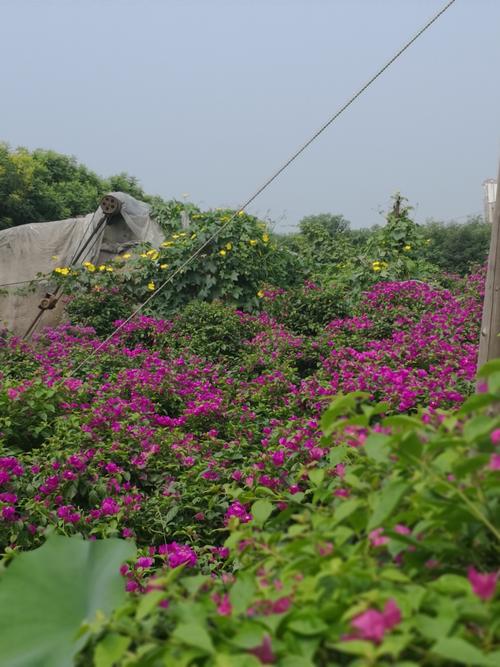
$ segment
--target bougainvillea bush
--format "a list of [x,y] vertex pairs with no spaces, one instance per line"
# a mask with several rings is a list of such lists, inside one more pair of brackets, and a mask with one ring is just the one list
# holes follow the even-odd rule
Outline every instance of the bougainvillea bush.
[[[91,638],[81,656],[80,664],[115,665],[223,665],[448,664],[495,664],[494,594],[498,561],[497,493],[499,420],[487,413],[498,389],[497,375],[491,375],[489,391],[462,402],[473,393],[481,302],[481,278],[472,277],[453,292],[415,281],[377,284],[356,303],[337,304],[330,291],[323,302],[331,305],[331,321],[299,334],[275,306],[281,292],[265,289],[259,298],[263,312],[248,314],[217,302],[190,307],[166,321],[143,315],[126,324],[105,346],[92,328],[66,324],[43,333],[29,345],[9,336],[0,338],[2,386],[0,393],[0,528],[6,563],[19,552],[41,546],[50,532],[89,539],[116,538],[136,541],[138,557],[121,568],[129,601],[108,618],[88,619]],[[307,283],[300,298],[320,288]]]

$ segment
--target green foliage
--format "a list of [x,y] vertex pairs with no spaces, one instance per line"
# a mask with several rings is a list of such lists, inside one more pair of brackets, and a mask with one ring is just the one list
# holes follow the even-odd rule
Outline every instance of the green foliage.
[[62,398],[62,393],[60,389],[49,387],[39,379],[25,381],[23,385],[7,380],[3,382],[0,391],[0,432],[2,440],[9,448],[15,449],[28,450],[38,447],[46,438],[51,431],[53,422],[60,410],[55,406],[58,404],[57,397]]
[[413,279],[427,280],[434,275],[436,270],[424,257],[424,252],[427,242],[420,226],[409,217],[411,207],[406,206],[404,197],[396,193],[392,211],[388,212],[386,225],[373,231],[362,248],[361,254],[347,258],[339,273],[333,274],[335,278],[357,291],[365,289],[376,282],[383,281],[401,281]]
[[335,319],[347,316],[349,308],[347,296],[343,288],[332,285],[320,289],[313,283],[308,282],[304,285],[284,291],[276,290],[268,290],[265,294],[263,307],[271,316],[294,333],[301,335],[313,335],[324,329],[325,325]]
[[445,223],[431,220],[422,226],[422,231],[427,240],[423,255],[427,261],[438,267],[441,271],[463,275],[476,265],[483,265],[487,258],[491,234],[491,225],[486,223],[479,215],[468,219],[465,223],[451,222]]
[[191,301],[174,319],[171,334],[177,337],[180,345],[186,345],[192,353],[215,361],[221,357],[228,358],[237,356],[244,344],[245,340],[251,337],[254,329],[249,323],[242,320],[234,310],[219,302],[210,303],[199,301]]
[[81,292],[67,299],[65,309],[72,323],[86,327],[93,327],[97,334],[101,336],[109,335],[113,330],[115,321],[127,318],[132,311],[133,302],[124,295],[110,289],[103,289],[98,291],[94,290],[87,292]]
[[352,246],[350,238],[349,222],[341,215],[324,214],[305,216],[299,223],[300,233],[291,238],[291,245],[301,258],[309,276],[316,277],[324,271],[332,272],[338,270],[340,266],[352,252]]
[[[189,575],[175,570],[156,580],[157,589],[128,603],[98,627],[76,663],[85,666],[119,635],[124,648],[117,663],[122,667],[142,664],[253,665],[255,655],[270,656],[262,662],[279,666],[380,665],[455,664],[496,666],[500,653],[499,597],[481,601],[474,593],[466,574],[470,564],[480,570],[495,571],[500,545],[498,518],[500,495],[494,472],[487,464],[493,448],[488,435],[500,422],[472,399],[459,413],[419,418],[403,416],[383,418],[384,406],[365,405],[360,394],[337,398],[323,417],[324,446],[330,448],[329,460],[320,466],[296,471],[298,478],[310,480],[301,493],[281,498],[255,498],[255,490],[239,493],[240,502],[252,502],[253,521],[242,525],[235,519],[225,545],[231,552],[227,566],[234,576],[216,577]],[[383,610],[391,600],[401,616],[378,642],[353,633],[353,620],[368,610]],[[364,446],[345,446],[345,436],[355,431],[368,433]],[[156,605],[166,595],[170,603],[166,612]],[[499,399],[494,392],[485,399],[488,406]],[[351,488],[352,498],[337,492]],[[484,372],[497,373],[497,366]]]
[[[17,667],[66,667],[73,663],[73,657],[86,641],[86,634],[99,628],[99,620],[125,601],[125,592],[119,569],[122,562],[134,556],[135,549],[132,543],[114,539],[103,541],[84,541],[76,537],[70,538],[52,536],[39,549],[16,556],[0,578],[0,657],[2,664]],[[111,651],[110,645],[117,646],[116,639],[111,635],[106,638],[105,646]],[[86,621],[86,633],[82,626]]]
[[[96,267],[90,264],[67,271],[54,273],[54,278],[64,285],[67,292],[75,296],[86,295],[82,311],[91,305],[91,295],[111,291],[121,294],[127,303],[141,303],[170,276],[174,276],[155,297],[146,313],[164,316],[172,314],[194,300],[211,302],[217,300],[251,311],[260,308],[260,288],[265,283],[281,286],[300,280],[300,273],[296,256],[275,241],[266,225],[253,216],[242,213],[231,220],[234,212],[230,210],[217,210],[190,214],[188,228],[177,227],[158,249],[144,248],[126,253],[109,264]],[[180,209],[172,203],[168,215],[180,215]],[[175,218],[171,225],[176,225],[180,222]],[[192,257],[193,261],[186,265],[186,261]],[[103,321],[101,329],[106,328]],[[205,244],[203,251],[198,250]]]
[[24,148],[10,149],[6,143],[0,143],[0,229],[28,223],[63,219],[95,211],[102,195],[107,192],[120,190],[142,200],[148,199],[135,178],[123,173],[104,180],[72,157],[49,150],[38,149],[31,152]]

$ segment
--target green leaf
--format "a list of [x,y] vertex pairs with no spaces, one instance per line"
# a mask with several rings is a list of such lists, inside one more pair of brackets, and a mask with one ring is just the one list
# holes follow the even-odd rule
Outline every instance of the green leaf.
[[477,378],[486,378],[495,373],[500,371],[500,359],[494,359],[485,363],[479,370],[477,374]]
[[489,417],[485,415],[479,415],[467,421],[464,427],[463,434],[467,442],[471,443],[477,439],[489,435],[490,431],[495,427],[497,419]]
[[97,611],[108,614],[125,599],[124,583],[119,571],[120,564],[135,555],[135,546],[127,541],[115,539],[91,541],[84,541],[76,537],[51,536],[41,548],[20,554],[6,570],[0,581],[0,654],[3,664],[15,667],[66,667],[73,662],[73,657],[85,642],[84,634],[75,639],[82,622],[93,620]]
[[390,437],[386,435],[378,433],[372,433],[367,438],[364,445],[364,449],[367,455],[378,463],[386,463],[389,459],[389,448],[388,444],[390,440]]
[[477,394],[470,397],[466,400],[456,414],[460,415],[460,416],[469,414],[474,411],[479,410],[493,403],[495,399],[493,395],[488,393],[484,393],[480,394]]
[[343,502],[339,507],[334,510],[333,519],[333,523],[337,524],[341,522],[357,510],[360,505],[360,501],[354,497]]
[[131,642],[131,638],[114,633],[106,636],[97,644],[94,657],[94,663],[95,667],[111,667],[122,658]]
[[344,461],[348,458],[348,453],[349,449],[347,445],[336,445],[330,450],[329,455],[329,461],[330,465],[334,466]]
[[251,509],[251,513],[254,518],[255,522],[259,525],[263,525],[268,518],[271,514],[273,510],[273,506],[268,500],[259,499],[253,503]]
[[235,614],[240,614],[245,612],[250,605],[256,590],[256,586],[253,578],[249,576],[240,575],[230,590],[229,596],[232,607]]
[[324,632],[328,629],[327,625],[317,617],[312,616],[309,618],[297,619],[290,622],[287,627],[298,635],[312,636],[320,634]]
[[324,479],[325,475],[325,470],[321,468],[316,468],[309,471],[308,475],[309,479],[313,485],[317,487],[320,486]]
[[377,498],[374,510],[369,520],[367,527],[367,532],[381,525],[390,515],[399,502],[402,497],[409,487],[407,483],[399,480],[392,480],[383,487]]
[[469,665],[486,665],[490,664],[486,656],[477,648],[472,644],[465,640],[457,637],[451,638],[441,638],[432,648],[432,652],[440,657],[450,660],[454,660],[460,664]]
[[141,597],[136,613],[136,619],[141,620],[151,613],[155,609],[157,608],[158,604],[166,595],[165,591],[157,590],[153,590]]
[[325,436],[330,435],[333,430],[333,425],[336,419],[340,415],[344,415],[350,413],[355,406],[357,398],[367,398],[368,394],[364,392],[353,392],[346,395],[340,395],[334,399],[322,416],[320,423],[321,428]]
[[206,629],[200,624],[196,622],[186,622],[178,625],[172,634],[172,637],[185,644],[192,647],[201,649],[205,653],[214,654],[214,649],[212,641]]

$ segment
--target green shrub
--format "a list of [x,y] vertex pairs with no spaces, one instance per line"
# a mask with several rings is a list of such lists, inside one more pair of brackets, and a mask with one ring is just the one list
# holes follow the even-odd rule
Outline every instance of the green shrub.
[[226,306],[220,302],[209,303],[200,301],[192,301],[174,318],[171,334],[177,338],[179,346],[185,345],[193,353],[211,360],[216,360],[222,357],[229,358],[236,356],[242,348],[245,340],[251,337],[254,329],[249,322],[240,318],[233,308]]
[[342,288],[332,285],[323,288],[308,281],[304,286],[290,289],[286,291],[270,290],[264,293],[263,307],[266,312],[292,332],[301,335],[313,335],[324,328],[328,323],[335,319],[347,316],[349,309],[349,305],[346,293]]

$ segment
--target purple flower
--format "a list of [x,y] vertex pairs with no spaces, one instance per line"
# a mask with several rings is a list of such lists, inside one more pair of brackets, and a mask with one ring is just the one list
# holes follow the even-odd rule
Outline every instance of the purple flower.
[[491,599],[495,593],[498,575],[498,572],[486,573],[481,573],[471,566],[468,570],[468,578],[474,594],[478,597],[485,601]]
[[107,497],[102,501],[101,506],[101,510],[103,515],[113,515],[119,513],[120,509],[119,505],[113,498]]

